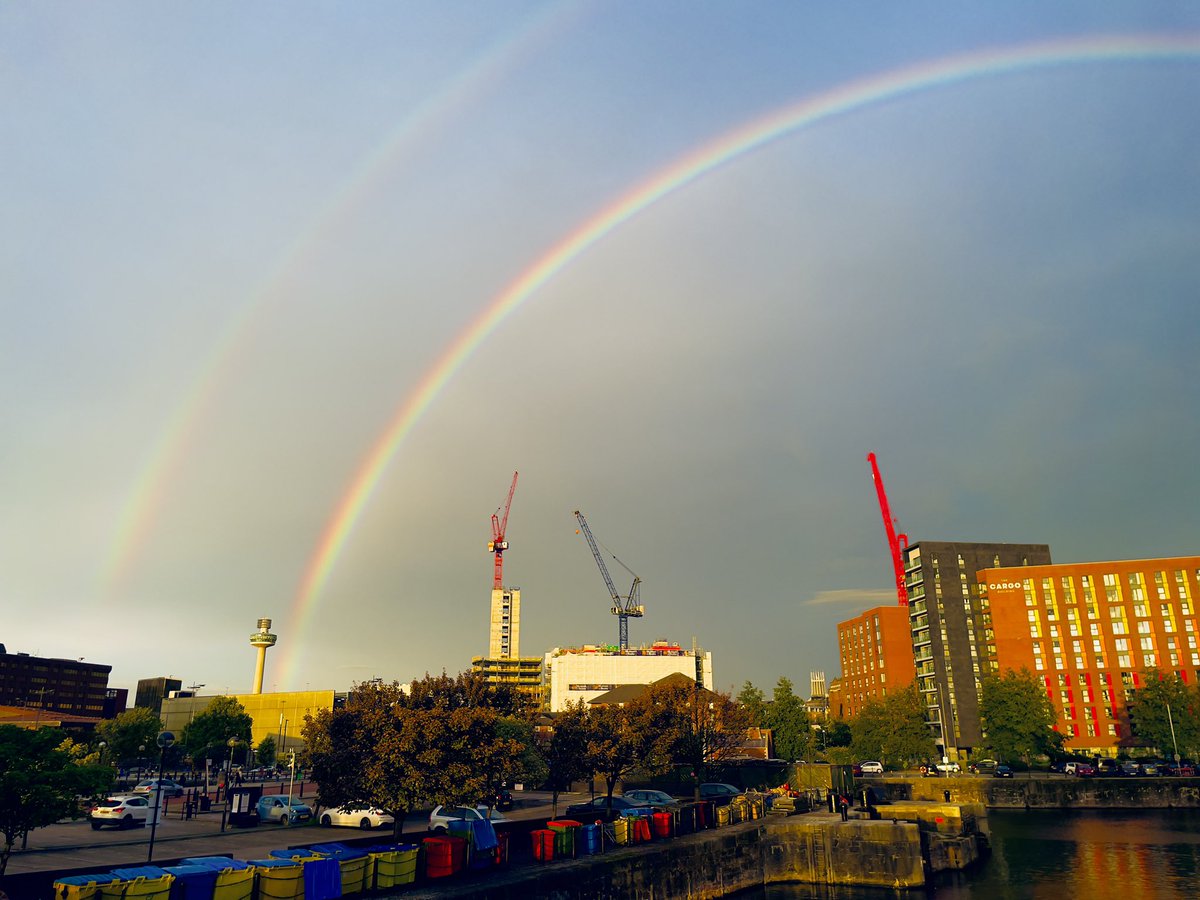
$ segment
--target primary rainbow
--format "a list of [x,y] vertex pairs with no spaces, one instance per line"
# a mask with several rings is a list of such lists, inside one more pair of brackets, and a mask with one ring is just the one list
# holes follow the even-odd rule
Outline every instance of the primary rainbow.
[[788,134],[823,121],[915,93],[974,80],[1042,68],[1090,63],[1184,60],[1200,59],[1200,34],[1083,37],[984,50],[924,62],[846,83],[783,108],[723,135],[674,162],[592,216],[548,250],[489,303],[478,318],[454,340],[399,409],[361,465],[324,530],[300,584],[288,623],[297,631],[282,673],[286,680],[301,649],[301,636],[332,570],[386,470],[402,442],[462,364],[505,319],[566,266],[626,222],[665,197],[738,158]]

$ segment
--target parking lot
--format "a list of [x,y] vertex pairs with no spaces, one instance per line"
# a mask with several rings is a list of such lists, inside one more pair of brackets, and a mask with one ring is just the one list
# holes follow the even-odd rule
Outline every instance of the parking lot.
[[[186,857],[212,855],[231,855],[244,859],[265,856],[271,849],[365,835],[357,828],[325,828],[313,823],[301,825],[261,825],[250,828],[222,828],[224,807],[216,804],[211,811],[187,819],[182,817],[182,803],[175,799],[168,804],[168,812],[155,829],[154,863]],[[26,849],[16,848],[6,870],[10,874],[141,864],[147,863],[151,828],[92,830],[87,819],[59,823],[30,833]],[[550,793],[531,791],[514,793],[514,809],[504,814],[507,819],[520,820],[549,816],[551,797]],[[403,833],[415,837],[426,835],[430,810],[413,812],[405,818]],[[559,810],[587,796],[586,794],[559,794]],[[393,829],[388,827],[375,831],[382,844],[390,841]]]

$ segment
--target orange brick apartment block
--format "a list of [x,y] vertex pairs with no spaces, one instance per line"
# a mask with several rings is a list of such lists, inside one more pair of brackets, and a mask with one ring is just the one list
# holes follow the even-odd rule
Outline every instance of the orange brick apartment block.
[[854,718],[869,699],[881,700],[889,691],[894,692],[911,684],[915,679],[915,668],[908,608],[897,605],[874,608],[853,619],[837,624],[841,670],[842,709],[846,718]]
[[977,573],[984,607],[990,615],[990,629],[985,632],[991,666],[995,671],[1026,668],[1042,678],[1069,749],[1110,754],[1137,743],[1131,733],[1127,702],[1148,669],[1175,672],[1190,685],[1200,681],[1200,639],[1195,604],[1200,592],[1200,556],[987,569]]

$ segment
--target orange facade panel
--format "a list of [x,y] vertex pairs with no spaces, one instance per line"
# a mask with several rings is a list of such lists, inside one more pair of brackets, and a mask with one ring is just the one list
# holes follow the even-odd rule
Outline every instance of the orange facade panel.
[[1200,631],[1195,604],[1200,598],[1200,556],[990,569],[980,571],[978,576],[990,620],[988,655],[996,671],[1027,669],[1042,678],[1069,750],[1114,753],[1120,748],[1139,745],[1129,721],[1128,700],[1148,671],[1174,672],[1191,685],[1200,681]]

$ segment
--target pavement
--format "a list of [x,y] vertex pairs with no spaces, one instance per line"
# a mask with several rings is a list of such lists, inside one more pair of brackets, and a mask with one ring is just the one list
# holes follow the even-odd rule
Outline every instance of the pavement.
[[[389,826],[369,832],[349,827],[324,828],[314,822],[295,825],[260,825],[250,828],[222,828],[224,808],[219,805],[190,819],[183,818],[181,801],[173,800],[155,830],[152,860],[150,854],[151,827],[122,830],[107,828],[93,831],[87,819],[61,822],[29,833],[26,848],[15,847],[7,867],[6,875],[153,864],[170,865],[181,858],[226,854],[243,860],[266,857],[271,850],[378,834],[380,844],[392,842],[393,829]],[[551,793],[531,791],[514,793],[514,809],[503,814],[513,821],[549,816]],[[411,813],[405,820],[403,835],[418,838],[427,836],[429,810]],[[586,794],[559,794],[559,809],[585,798]]]

